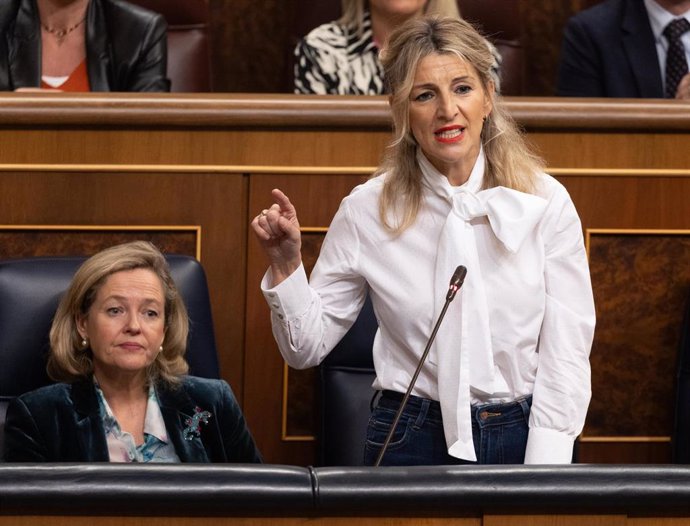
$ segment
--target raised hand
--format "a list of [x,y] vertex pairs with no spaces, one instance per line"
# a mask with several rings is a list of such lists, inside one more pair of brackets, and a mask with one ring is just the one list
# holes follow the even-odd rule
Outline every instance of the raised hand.
[[251,228],[256,236],[269,260],[273,276],[273,286],[279,284],[297,269],[301,263],[301,235],[296,210],[286,195],[278,189],[274,189],[271,194],[275,202],[268,208],[261,211],[251,222]]

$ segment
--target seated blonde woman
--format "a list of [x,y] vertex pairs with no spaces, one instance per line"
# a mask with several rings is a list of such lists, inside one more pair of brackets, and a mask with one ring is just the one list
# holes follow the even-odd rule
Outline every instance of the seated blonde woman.
[[50,333],[49,376],[60,382],[25,394],[13,400],[8,407],[5,430],[5,460],[9,462],[234,462],[243,463],[260,462],[261,458],[234,395],[225,381],[188,376],[185,358],[189,323],[186,309],[174,283],[164,256],[149,242],[133,242],[109,248],[91,257],[79,269],[58,307]]
[[161,92],[170,91],[170,83],[166,76],[167,58],[166,22],[162,16],[121,0],[1,0],[0,6],[0,90],[52,89],[77,92],[99,91],[142,92],[146,91]]

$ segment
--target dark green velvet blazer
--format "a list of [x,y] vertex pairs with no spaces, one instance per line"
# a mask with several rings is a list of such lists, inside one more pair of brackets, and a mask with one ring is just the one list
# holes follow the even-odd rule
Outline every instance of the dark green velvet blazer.
[[[5,429],[5,462],[72,462],[109,461],[108,449],[94,384],[90,380],[69,384],[53,384],[22,395],[13,400],[8,407]],[[173,389],[160,387],[156,389],[167,431],[181,462],[222,462],[245,463],[261,462],[261,457],[251,436],[240,408],[228,384],[224,381],[186,376],[178,388]],[[188,432],[197,425],[189,425],[199,411],[209,411],[211,415],[206,424],[200,423],[197,434]],[[185,439],[186,429],[190,439]]]

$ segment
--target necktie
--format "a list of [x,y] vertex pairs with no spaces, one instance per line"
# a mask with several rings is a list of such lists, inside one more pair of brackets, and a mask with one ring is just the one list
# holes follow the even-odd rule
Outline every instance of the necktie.
[[[484,169],[483,150],[478,158],[467,186],[455,188],[431,183],[431,189],[450,203],[450,209],[439,238],[435,274],[435,311],[433,319],[437,319],[448,287],[448,281],[457,265],[464,264],[468,271],[463,287],[454,302],[450,304],[444,323],[440,326],[428,360],[438,368],[438,385],[445,435],[450,456],[472,461],[476,460],[472,438],[470,411],[470,388],[486,395],[508,395],[503,382],[496,382],[490,326],[490,312],[480,266],[476,240],[478,224],[485,218],[493,234],[505,248],[507,254],[517,252],[526,238],[533,233],[546,209],[546,201],[540,197],[523,193],[503,187],[480,190]],[[420,152],[417,158],[425,177],[439,180],[443,178]]]
[[685,51],[681,40],[681,36],[690,29],[690,22],[684,18],[680,18],[674,20],[666,26],[663,32],[669,43],[666,60],[665,79],[665,94],[666,98],[675,98],[678,85],[683,77],[688,73],[688,65],[685,56]]

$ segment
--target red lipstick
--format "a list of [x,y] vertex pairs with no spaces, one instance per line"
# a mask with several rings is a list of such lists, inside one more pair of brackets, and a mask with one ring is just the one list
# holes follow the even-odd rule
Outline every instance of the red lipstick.
[[440,128],[434,131],[435,140],[442,143],[454,143],[458,142],[462,140],[464,136],[464,132],[465,128],[461,126],[457,125],[453,125]]

